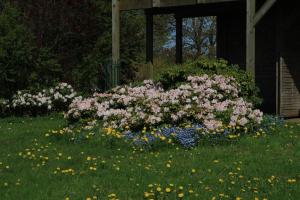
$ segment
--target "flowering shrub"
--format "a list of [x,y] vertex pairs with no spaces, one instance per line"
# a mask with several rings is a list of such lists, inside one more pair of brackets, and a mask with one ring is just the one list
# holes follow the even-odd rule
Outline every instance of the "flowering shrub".
[[48,94],[51,98],[52,104],[54,108],[55,109],[59,111],[62,110],[67,110],[69,106],[77,95],[72,86],[66,83],[59,83],[57,86],[48,90]]
[[47,89],[34,93],[26,91],[19,91],[12,97],[11,101],[6,100],[0,103],[0,105],[3,115],[6,113],[6,116],[10,112],[20,115],[25,115],[23,114],[32,115],[41,114],[50,112],[55,111],[62,111],[67,110],[68,107],[77,95],[72,86],[66,83],[58,83],[55,87]]
[[182,65],[166,67],[156,76],[156,80],[161,83],[163,88],[166,89],[175,88],[185,82],[188,76],[201,76],[205,74],[212,75],[222,75],[228,77],[233,77],[239,85],[240,91],[239,96],[258,107],[263,102],[259,96],[259,88],[256,86],[254,77],[252,75],[241,69],[237,65],[233,65],[226,61],[222,59],[209,59],[201,58],[194,61],[185,63]]
[[197,139],[194,137],[183,136],[186,135],[193,135],[200,130],[197,128],[191,129],[188,134],[180,128],[188,126],[193,127],[201,127],[201,133],[207,133],[226,132],[225,129],[234,129],[238,127],[244,130],[252,130],[262,122],[263,116],[262,112],[258,110],[254,110],[252,105],[239,96],[240,94],[239,85],[234,78],[217,75],[210,76],[204,75],[202,76],[192,76],[188,77],[185,83],[174,89],[165,90],[159,85],[147,79],[142,86],[134,87],[126,86],[114,88],[111,92],[96,94],[91,98],[84,99],[80,98],[75,99],[71,105],[66,117],[71,121],[76,121],[83,118],[95,118],[103,120],[103,125],[107,130],[108,134],[112,134],[118,137],[134,137],[138,133],[139,138],[147,142],[150,139],[143,137],[150,133],[144,130],[151,130],[152,134],[161,139],[166,137],[163,132],[153,132],[152,130],[161,127],[173,127],[177,130],[173,132],[178,141],[188,140],[194,143],[191,138]]

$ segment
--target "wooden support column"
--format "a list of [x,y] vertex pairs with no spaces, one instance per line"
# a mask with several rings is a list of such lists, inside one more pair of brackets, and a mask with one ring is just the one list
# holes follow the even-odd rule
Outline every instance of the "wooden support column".
[[146,11],[146,62],[149,63],[153,63],[153,14]]
[[255,75],[255,31],[254,20],[256,9],[256,0],[247,0],[247,20],[246,25],[247,23],[246,40],[246,70],[252,74],[254,77]]
[[114,64],[118,64],[120,59],[120,15],[119,4],[119,0],[112,0],[112,59]]
[[120,55],[120,0],[112,0],[112,65],[110,71],[110,83],[111,87],[113,87],[117,86],[119,77],[119,73]]
[[265,15],[272,7],[276,2],[278,0],[267,0],[264,4],[258,11],[255,15],[254,18],[254,26],[258,25],[257,24]]
[[183,51],[182,49],[183,47],[182,42],[183,44],[182,37],[183,39],[182,25],[182,21],[183,21],[181,16],[176,16],[175,14],[176,24],[176,62],[177,64],[181,64],[183,61]]

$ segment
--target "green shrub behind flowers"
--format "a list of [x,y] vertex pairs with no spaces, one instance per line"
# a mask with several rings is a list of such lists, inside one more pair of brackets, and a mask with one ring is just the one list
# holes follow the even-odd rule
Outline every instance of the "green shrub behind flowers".
[[172,66],[164,68],[165,69],[156,76],[156,81],[160,82],[165,89],[175,88],[179,85],[185,82],[188,76],[200,76],[206,74],[212,75],[214,74],[226,76],[235,78],[241,90],[239,95],[249,102],[253,103],[254,107],[260,106],[263,100],[259,96],[259,88],[255,84],[254,77],[250,74],[241,69],[236,65],[229,64],[226,60],[220,59],[211,59],[201,58],[194,61],[191,61],[181,65]]

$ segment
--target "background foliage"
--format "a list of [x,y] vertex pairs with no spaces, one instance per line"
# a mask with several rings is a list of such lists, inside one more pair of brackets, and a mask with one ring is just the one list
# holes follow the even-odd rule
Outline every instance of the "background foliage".
[[39,87],[41,83],[46,86],[51,82],[60,77],[60,66],[49,50],[48,48],[38,48],[34,42],[34,37],[29,30],[23,23],[20,12],[7,3],[2,3],[1,7],[0,22],[0,96],[5,97],[9,97],[17,90],[26,88],[30,86],[33,87]]

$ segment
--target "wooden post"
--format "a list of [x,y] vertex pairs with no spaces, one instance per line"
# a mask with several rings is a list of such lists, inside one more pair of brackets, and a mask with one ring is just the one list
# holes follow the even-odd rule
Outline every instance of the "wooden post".
[[182,30],[182,17],[180,16],[176,16],[175,14],[176,24],[176,62],[177,64],[181,64],[183,61],[183,56],[182,47],[183,49],[182,43],[182,39],[183,35]]
[[282,59],[280,57],[276,62],[276,115],[280,115],[281,113],[280,109],[281,107],[280,103],[281,101],[280,95],[281,93],[281,85],[282,85],[280,81],[281,66]]
[[153,63],[153,14],[148,12],[144,13],[146,14],[146,62],[149,63]]
[[118,84],[118,72],[120,61],[120,0],[112,0],[112,64],[111,68],[110,73],[111,86],[114,87]]
[[247,0],[247,20],[246,25],[247,23],[246,40],[246,70],[252,74],[254,77],[255,75],[255,31],[254,20],[256,9],[256,0]]

